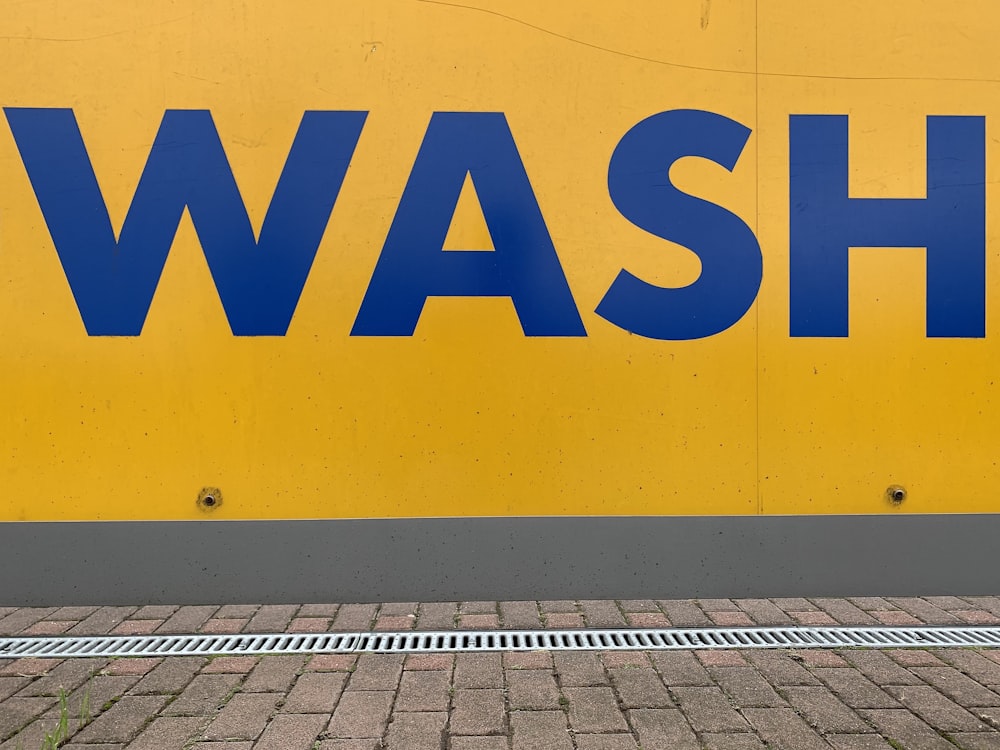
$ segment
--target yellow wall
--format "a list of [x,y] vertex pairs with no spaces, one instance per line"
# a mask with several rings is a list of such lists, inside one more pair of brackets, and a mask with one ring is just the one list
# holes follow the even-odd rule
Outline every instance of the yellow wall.
[[[140,337],[88,337],[9,128],[0,124],[0,520],[247,519],[441,516],[980,512],[996,510],[1000,290],[995,195],[1000,156],[994,125],[1000,115],[1000,6],[986,0],[804,3],[799,0],[642,0],[628,3],[398,0],[347,1],[182,0],[160,3],[34,0],[8,4],[0,21],[0,106],[73,107],[116,228],[120,227],[165,108],[210,108],[255,227],[259,227],[303,110],[369,110],[369,116],[287,337],[234,338],[190,221],[185,215]],[[849,338],[789,337],[789,114],[850,114],[852,195],[921,198],[925,189],[925,117],[931,113],[987,116],[988,315],[986,339],[926,338],[923,250],[852,250]],[[588,334],[586,338],[526,338],[509,299],[431,298],[411,338],[358,338],[349,334],[430,117],[434,111],[504,111]],[[669,343],[630,335],[592,312],[621,268],[663,287],[688,285],[700,272],[695,255],[637,229],[617,212],[607,192],[608,162],[622,135],[648,115],[680,107],[718,112],[753,129],[734,172],[691,158],[671,170],[676,185],[739,214],[761,240],[765,271],[757,303],[738,324],[710,338]],[[459,247],[490,242],[473,194],[464,196],[448,239]],[[208,513],[195,504],[202,487],[220,487],[224,504]],[[898,482],[910,493],[898,509],[885,500],[885,488]]]

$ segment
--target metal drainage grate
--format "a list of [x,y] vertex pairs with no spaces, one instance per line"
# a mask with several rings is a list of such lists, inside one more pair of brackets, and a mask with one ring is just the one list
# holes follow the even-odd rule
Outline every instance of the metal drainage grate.
[[22,637],[0,638],[0,658],[47,657],[138,657],[143,656],[332,653],[412,653],[498,651],[654,650],[707,649],[860,648],[1000,647],[1000,627],[795,627],[510,631],[466,631],[244,635],[170,635],[66,637]]

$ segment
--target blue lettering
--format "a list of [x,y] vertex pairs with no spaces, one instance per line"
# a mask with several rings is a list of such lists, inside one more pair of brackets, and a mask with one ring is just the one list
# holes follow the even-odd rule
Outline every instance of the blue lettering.
[[848,251],[850,247],[926,247],[926,329],[928,337],[985,337],[985,118],[965,116],[928,116],[927,121],[927,197],[923,199],[850,198],[848,191],[848,116],[814,115],[791,115],[790,126],[790,335],[794,337],[844,337],[848,335]]
[[[585,330],[503,113],[437,112],[432,117],[352,330],[352,336],[412,336],[428,296],[510,296],[526,336],[586,336]],[[495,250],[442,250],[466,175],[471,175]]]
[[257,240],[209,111],[167,110],[164,116],[117,241],[74,114],[70,109],[5,108],[6,116],[88,333],[103,336],[139,336],[185,206],[192,219],[233,333],[242,336],[280,336],[286,333],[362,129],[367,113],[308,111],[303,116]]
[[675,110],[652,115],[629,130],[616,147],[609,164],[608,181],[610,195],[618,211],[632,223],[650,233],[693,250],[702,262],[702,273],[695,282],[683,288],[663,288],[648,283],[622,269],[595,311],[618,327],[646,337],[663,340],[689,340],[715,335],[736,323],[754,303],[762,278],[762,254],[754,233],[740,218],[715,204],[679,191],[670,181],[669,170],[675,161],[691,155],[709,159],[732,172],[752,131],[738,122],[717,114],[698,110]]

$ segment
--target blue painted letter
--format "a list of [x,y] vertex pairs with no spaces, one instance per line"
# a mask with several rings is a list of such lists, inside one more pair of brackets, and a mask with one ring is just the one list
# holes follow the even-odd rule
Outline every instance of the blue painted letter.
[[844,337],[848,335],[848,251],[850,247],[926,247],[926,330],[929,337],[979,338],[985,336],[985,118],[962,116],[928,116],[927,121],[927,197],[923,199],[850,198],[848,190],[848,116],[816,115],[792,115],[790,119],[790,335],[796,337]]
[[169,110],[165,113],[117,241],[74,114],[70,109],[6,108],[6,116],[88,333],[103,336],[139,336],[183,211],[189,211],[233,333],[242,336],[285,335],[366,118],[366,112],[305,112],[257,240],[210,113],[202,110]]
[[669,170],[677,160],[691,155],[708,159],[732,171],[752,131],[739,123],[716,113],[697,110],[675,110],[652,115],[629,130],[616,147],[609,164],[608,183],[610,195],[619,212],[633,224],[661,238],[678,243],[696,253],[702,262],[702,271],[697,281],[683,288],[663,288],[648,283],[622,269],[595,311],[618,327],[649,338],[665,340],[687,340],[711,336],[733,326],[754,303],[762,278],[762,258],[759,245],[751,229],[737,216],[717,205],[679,191],[670,181]]
[[[526,336],[586,336],[582,323],[504,115],[500,113],[437,112],[432,117],[351,333],[355,336],[412,336],[428,296],[510,296]],[[494,246],[494,251],[470,250],[446,251],[442,249],[467,174],[472,178]]]

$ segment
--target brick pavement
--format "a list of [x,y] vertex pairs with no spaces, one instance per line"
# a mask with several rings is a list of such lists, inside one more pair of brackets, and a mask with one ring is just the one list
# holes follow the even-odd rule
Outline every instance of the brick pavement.
[[[761,750],[768,748],[787,750],[1000,750],[1000,650],[972,649],[901,650],[788,651],[557,652],[396,655],[337,655],[0,660],[0,750],[36,750],[59,719],[59,693],[65,694],[70,728],[67,750],[253,750]],[[508,602],[23,608],[0,607],[0,635],[306,632],[430,629],[827,624],[1000,624],[1000,597],[910,597]]]

